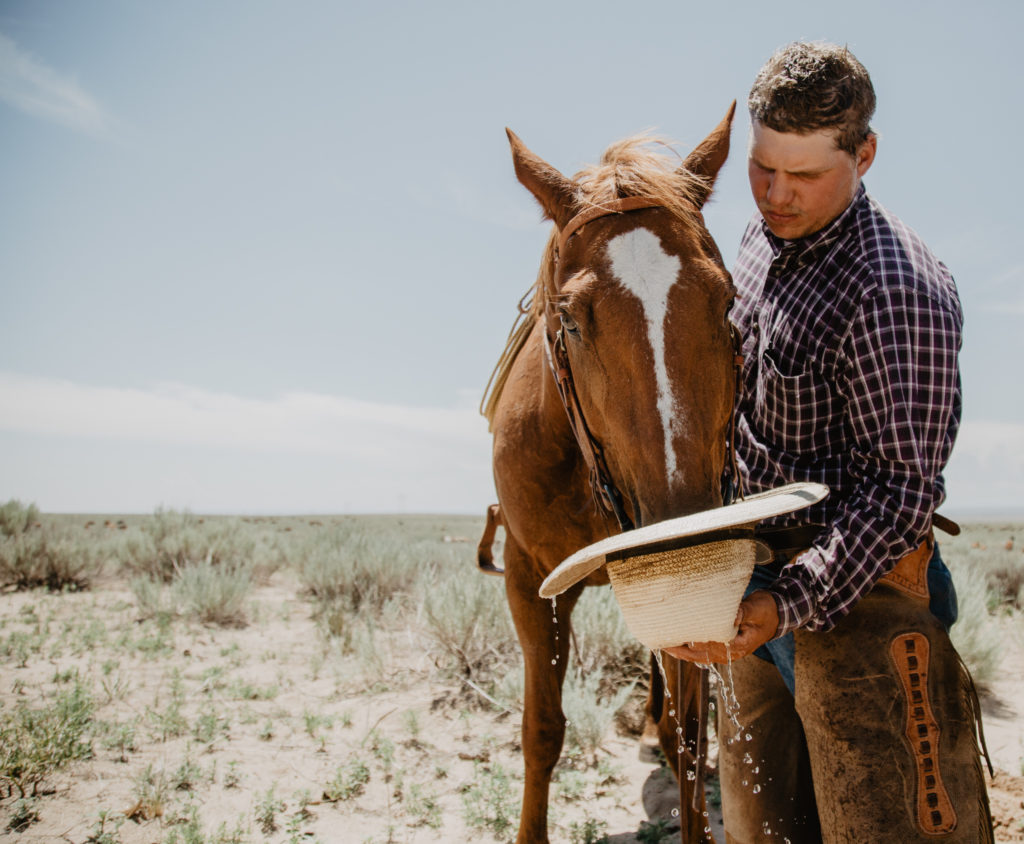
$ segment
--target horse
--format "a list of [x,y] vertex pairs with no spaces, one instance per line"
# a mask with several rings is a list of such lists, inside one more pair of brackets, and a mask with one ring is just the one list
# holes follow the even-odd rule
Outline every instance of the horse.
[[[734,393],[734,347],[728,315],[736,291],[701,213],[728,153],[735,102],[715,129],[677,166],[663,147],[640,135],[609,146],[600,162],[569,179],[528,149],[512,130],[507,130],[516,177],[531,192],[553,224],[523,329],[502,358],[505,366],[486,411],[493,434],[493,470],[499,504],[491,507],[478,561],[482,570],[498,573],[488,547],[497,524],[505,526],[504,575],[506,594],[526,666],[522,736],[525,776],[517,844],[547,842],[548,790],[566,732],[560,694],[568,662],[570,614],[584,587],[609,583],[603,568],[550,603],[537,595],[542,581],[565,557],[613,532],[719,506],[723,501],[723,478]],[[666,680],[677,716],[659,700],[648,701],[661,745],[681,784],[681,826],[686,841],[708,841],[703,790],[679,775],[680,762],[699,747],[701,671],[665,657]],[[682,740],[676,735],[677,717],[686,724]]]

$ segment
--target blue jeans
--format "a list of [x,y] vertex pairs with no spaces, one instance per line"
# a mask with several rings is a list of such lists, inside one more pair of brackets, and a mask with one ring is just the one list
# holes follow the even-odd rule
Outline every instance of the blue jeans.
[[[927,568],[927,582],[929,593],[929,609],[948,632],[957,619],[958,613],[957,597],[951,574],[942,559],[937,541]],[[791,632],[760,647],[753,654],[775,665],[791,694],[795,691],[794,671],[795,649],[794,637]],[[755,590],[766,588],[777,578],[778,571],[764,566],[755,566],[750,582],[745,592],[745,597]]]

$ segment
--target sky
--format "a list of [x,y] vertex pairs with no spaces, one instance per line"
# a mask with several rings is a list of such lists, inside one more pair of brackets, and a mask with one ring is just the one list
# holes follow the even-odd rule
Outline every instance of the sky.
[[947,514],[1024,514],[1024,261],[1021,257],[1021,165],[1024,4],[1008,2],[653,2],[398,2],[46,0],[0,0],[0,502],[15,497],[49,512],[131,513],[169,507],[205,513],[482,512],[494,500],[489,433],[476,408],[523,294],[533,280],[548,228],[531,196],[514,179],[504,127],[565,174],[573,174],[615,140],[646,129],[675,140],[684,155],[714,127],[734,99],[740,102],[731,153],[705,217],[729,265],[753,207],[746,178],[746,95],[757,70],[774,49],[793,40],[845,42],[869,69],[878,95],[879,154],[864,183],[876,198],[920,233],[957,279],[965,314],[963,426],[947,472]]

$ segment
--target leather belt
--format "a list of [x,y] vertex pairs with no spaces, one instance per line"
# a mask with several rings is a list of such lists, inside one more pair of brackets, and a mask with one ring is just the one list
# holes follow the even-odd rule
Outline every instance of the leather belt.
[[[928,600],[927,570],[934,548],[934,535],[930,530],[924,540],[914,549],[899,559],[891,570],[878,580],[912,597]],[[768,566],[779,570],[796,556],[811,547],[823,530],[822,526],[812,524],[788,527],[763,527],[755,530],[755,538],[760,540],[772,549],[774,559]]]

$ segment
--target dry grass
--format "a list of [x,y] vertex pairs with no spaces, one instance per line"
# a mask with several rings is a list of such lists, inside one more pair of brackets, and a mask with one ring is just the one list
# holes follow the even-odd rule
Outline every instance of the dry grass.
[[[523,765],[517,737],[523,672],[500,580],[476,574],[472,547],[483,520],[465,517],[204,518],[166,511],[145,517],[43,517],[22,505],[9,508],[4,544],[33,535],[61,537],[71,560],[89,560],[86,580],[9,582],[0,609],[0,768],[7,796],[0,798],[10,837],[24,844],[62,839],[117,844],[337,841],[337,829],[360,830],[343,839],[362,842],[506,840],[515,821]],[[576,611],[566,706],[570,722],[567,752],[554,785],[553,840],[596,841],[609,830],[633,830],[613,839],[624,843],[652,833],[639,802],[641,782],[612,770],[636,756],[635,739],[616,736],[615,711],[643,705],[647,656],[626,632],[612,595],[607,589],[586,592]],[[1020,622],[1019,594],[1010,587],[1024,563],[1019,547],[1006,548],[1013,526],[969,526],[962,538],[942,544],[962,597],[958,644],[979,680],[996,671],[991,634],[1009,619]]]

